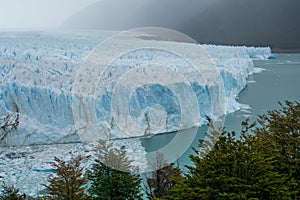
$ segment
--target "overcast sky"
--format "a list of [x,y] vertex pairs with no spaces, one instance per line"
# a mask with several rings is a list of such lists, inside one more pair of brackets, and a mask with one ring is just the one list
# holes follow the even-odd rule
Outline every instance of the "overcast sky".
[[81,29],[112,30],[125,30],[133,28],[149,26],[161,27],[173,29],[185,33],[201,43],[209,43],[227,45],[270,46],[274,49],[300,49],[300,0],[0,0],[0,31],[5,30],[51,30],[59,28],[64,30],[68,29],[75,30]]
[[54,29],[58,27],[67,19],[74,14],[85,8],[87,6],[99,0],[0,0],[0,30],[11,29]]

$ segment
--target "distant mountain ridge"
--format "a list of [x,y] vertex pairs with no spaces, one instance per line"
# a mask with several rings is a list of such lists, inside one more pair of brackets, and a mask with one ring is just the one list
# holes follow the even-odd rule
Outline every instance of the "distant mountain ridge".
[[300,51],[300,0],[197,0],[104,0],[96,3],[90,6],[68,19],[61,27],[68,29],[92,29],[115,30],[124,30],[133,28],[150,26],[170,28],[180,31],[192,37],[201,43],[208,43],[226,45],[268,46],[278,51]]

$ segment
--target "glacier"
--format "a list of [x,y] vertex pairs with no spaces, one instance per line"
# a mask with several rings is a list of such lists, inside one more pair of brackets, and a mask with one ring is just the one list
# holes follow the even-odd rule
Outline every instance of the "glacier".
[[[85,138],[91,138],[95,140],[108,137],[112,139],[132,137],[175,131],[182,129],[186,129],[203,124],[206,116],[212,117],[211,102],[209,90],[211,86],[202,82],[202,78],[193,74],[197,73],[186,66],[190,64],[185,60],[165,51],[144,49],[126,54],[115,61],[105,73],[105,78],[97,82],[99,89],[99,94],[80,96],[74,95],[74,82],[82,64],[96,46],[112,35],[112,32],[100,32],[95,31],[78,33],[52,32],[0,33],[0,116],[4,117],[10,114],[19,113],[19,121],[18,128],[5,135],[0,131],[0,146],[18,146],[40,144],[51,144],[85,142],[81,135],[86,134]],[[129,69],[133,67],[138,70],[139,66],[148,66],[154,63],[160,63],[160,66],[167,66],[180,73],[190,77],[193,91],[197,96],[199,109],[201,112],[200,117],[191,116],[187,121],[182,124],[181,119],[182,106],[173,91],[160,84],[152,83],[145,88],[139,87],[128,99],[128,114],[141,128],[129,135],[120,134],[118,128],[114,126],[114,118],[111,104],[113,89],[116,85],[115,81]],[[247,77],[255,72],[252,59],[267,59],[271,54],[271,48],[237,47],[206,45],[200,46],[209,54],[218,69],[223,80],[226,96],[226,113],[234,112],[242,107],[236,100],[237,95],[247,85]],[[184,48],[187,52],[194,44],[188,44],[168,41],[164,44],[176,49]],[[178,91],[183,91],[187,84],[183,82],[172,82],[170,77],[167,83]],[[162,41],[140,41],[152,45]],[[123,93],[129,92],[125,86],[119,86],[123,88]],[[108,51],[105,56],[112,56],[113,52]],[[165,76],[171,75],[168,71]],[[81,132],[84,128],[85,134]]]
[[[191,65],[187,60],[162,49],[145,48],[135,51],[127,52],[114,61],[110,66],[106,66],[102,77],[98,77],[94,70],[80,74],[83,65],[97,46],[116,33],[103,31],[59,32],[0,32],[0,180],[16,185],[23,192],[35,196],[44,192],[43,184],[47,183],[47,177],[51,172],[51,167],[53,156],[63,157],[66,161],[79,154],[86,157],[83,163],[86,169],[94,162],[90,157],[94,155],[95,142],[100,139],[112,139],[117,146],[125,146],[134,165],[144,169],[147,165],[146,151],[139,137],[180,130],[200,126],[205,123],[205,116],[214,117],[211,95],[214,90],[213,84],[207,83]],[[205,51],[218,71],[224,85],[224,102],[214,102],[224,104],[226,113],[231,113],[244,107],[236,99],[238,95],[247,85],[247,78],[252,74],[261,70],[254,67],[253,59],[268,59],[271,55],[271,49],[267,47],[238,47],[207,45],[200,45],[201,49]],[[138,39],[130,42],[138,45],[142,43],[152,47],[159,43],[159,46],[171,47],[176,50],[180,49],[186,51],[192,61],[199,61],[198,56],[193,54],[193,49],[199,44],[188,44],[180,42],[147,40]],[[130,88],[135,82],[143,83],[152,80],[147,80],[147,74],[155,75],[166,79],[159,82],[153,82],[142,87]],[[191,116],[184,116],[182,101],[191,106],[197,106],[201,112],[192,113]],[[90,82],[98,91],[92,91],[87,83],[78,86],[81,76],[90,76],[94,81]],[[3,128],[6,122],[18,121],[17,128],[9,130]],[[102,57],[109,58],[115,56],[115,48],[108,49]],[[117,120],[121,124],[126,121],[128,115],[135,124],[128,123],[123,127],[117,126]],[[118,98],[114,98],[114,88],[118,88],[122,95]],[[118,115],[119,105],[127,109],[124,115]],[[189,83],[177,77],[176,73],[189,78]],[[125,82],[117,81],[125,74],[129,76]],[[124,134],[120,128],[128,128],[131,134]],[[128,73],[129,68],[141,77],[136,77]],[[121,45],[126,46],[129,41],[119,40]],[[195,101],[189,100],[191,92],[194,96]],[[161,71],[156,75],[152,70]],[[168,66],[165,71],[159,68]],[[189,84],[192,91],[186,89]],[[123,101],[126,96],[127,101]]]

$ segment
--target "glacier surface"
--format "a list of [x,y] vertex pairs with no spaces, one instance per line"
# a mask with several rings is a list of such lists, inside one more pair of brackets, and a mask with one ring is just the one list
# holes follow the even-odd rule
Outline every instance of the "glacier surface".
[[[142,49],[124,54],[113,62],[107,69],[103,77],[90,84],[96,84],[98,91],[90,94],[85,84],[78,88],[75,83],[79,76],[82,65],[90,55],[97,45],[115,33],[109,32],[88,31],[75,33],[53,32],[0,33],[0,172],[0,180],[11,184],[15,184],[21,191],[31,195],[39,195],[45,188],[41,185],[47,183],[47,176],[52,173],[51,166],[53,156],[63,157],[66,161],[79,154],[89,157],[94,155],[94,142],[102,138],[108,138],[112,139],[134,137],[173,131],[199,126],[203,123],[206,115],[213,118],[211,95],[213,88],[212,84],[205,82],[205,77],[198,76],[187,61],[169,52],[158,49]],[[201,45],[202,49],[207,52],[220,73],[225,90],[226,112],[230,113],[240,109],[242,105],[237,102],[236,98],[240,91],[246,86],[248,76],[259,71],[253,64],[252,59],[267,59],[271,54],[270,48],[238,47],[207,45]],[[144,66],[160,67],[165,66],[194,81],[188,83],[181,81],[174,81],[170,78],[165,80],[165,85],[154,82],[143,87],[137,87],[130,95],[124,107],[129,108],[127,113],[140,128],[131,135],[122,134],[116,124],[113,113],[117,107],[111,106],[114,100],[117,106],[123,104],[122,98],[113,100],[114,88],[118,85],[125,97],[128,91],[125,83],[118,81],[130,68],[142,74],[148,72]],[[124,145],[129,153],[130,159],[134,160],[134,165],[143,168],[146,161],[146,151],[138,137],[116,141],[118,146]],[[183,123],[182,106],[176,92],[185,97],[186,85],[189,84],[196,98],[196,103],[200,111],[199,116],[191,116]],[[137,40],[137,42],[148,43],[150,47],[158,43],[177,49],[182,49],[188,52],[193,60],[200,59],[191,52],[191,44],[171,42]],[[18,121],[16,130],[10,127],[4,128],[5,123]],[[114,56],[114,49],[108,49],[103,56],[108,57]],[[84,159],[84,166],[88,167],[93,163],[93,159]],[[160,75],[165,77],[172,76],[172,72],[166,71]],[[87,94],[80,96],[76,95],[76,90],[81,90]],[[142,76],[133,80],[143,82],[146,76]],[[91,139],[91,143],[83,143],[87,138]],[[127,41],[120,41],[126,45]]]
[[[210,91],[213,86],[206,82],[199,76],[195,76],[196,72],[187,67],[189,63],[185,60],[167,51],[143,49],[135,52],[130,52],[115,60],[104,74],[104,79],[94,80],[98,87],[98,94],[87,94],[83,96],[76,96],[74,82],[80,72],[80,68],[94,48],[114,33],[108,32],[95,32],[66,33],[62,32],[2,33],[0,35],[0,113],[1,119],[18,112],[18,128],[4,135],[4,129],[0,133],[0,146],[17,146],[38,144],[71,143],[81,142],[87,138],[95,141],[109,137],[110,139],[133,137],[185,129],[200,125],[204,122],[205,116],[213,117]],[[182,123],[182,106],[174,91],[182,92],[181,96],[185,96],[184,91],[187,86],[184,81],[172,81],[172,78],[166,78],[168,86],[172,85],[173,90],[158,83],[149,84],[144,87],[139,87],[133,92],[124,106],[128,108],[128,116],[141,127],[130,135],[121,134],[116,125],[113,113],[112,99],[113,89],[119,82],[115,82],[129,69],[134,68],[142,74],[150,68],[139,69],[139,67],[153,65],[153,63],[168,67],[190,78],[193,92],[197,95],[199,109],[201,113],[199,117],[192,116]],[[217,46],[211,45],[202,45],[201,47],[210,55],[220,73],[225,88],[226,98],[226,112],[232,112],[239,109],[241,105],[234,99],[246,85],[248,76],[255,72],[252,59],[267,59],[271,54],[271,50],[267,48]],[[183,48],[187,52],[193,44],[189,44],[173,42],[165,42],[164,45],[177,49]],[[138,42],[147,42],[152,45],[163,41],[146,41],[138,40]],[[129,92],[126,85],[121,85],[124,95]],[[113,52],[108,50],[103,57],[113,56]],[[127,128],[134,130],[134,126],[126,124]],[[123,116],[122,120],[127,120],[127,116]],[[170,76],[169,71],[163,76]],[[190,59],[198,60],[194,56]],[[117,104],[123,104],[120,100]],[[129,42],[125,40],[124,45]],[[80,89],[85,90],[84,86]]]

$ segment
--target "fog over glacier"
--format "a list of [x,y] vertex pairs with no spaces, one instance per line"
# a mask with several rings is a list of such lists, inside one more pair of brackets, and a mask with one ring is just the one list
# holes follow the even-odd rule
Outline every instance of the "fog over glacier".
[[192,37],[201,43],[217,44],[224,45],[269,46],[274,49],[300,49],[300,1],[296,0],[238,0],[121,0],[104,0],[91,5],[69,18],[62,26],[63,28],[86,29],[123,30],[140,27],[161,27],[173,29],[180,31]]
[[97,0],[87,0],[83,1],[77,0],[28,0],[24,1],[14,0],[0,0],[0,30],[26,30],[71,29],[76,30],[80,29],[123,30],[141,27],[161,27],[173,29],[180,31],[192,37],[201,43],[225,45],[268,46],[275,50],[286,49],[296,51],[300,49],[300,1],[296,0],[245,0],[241,1],[237,0]]

